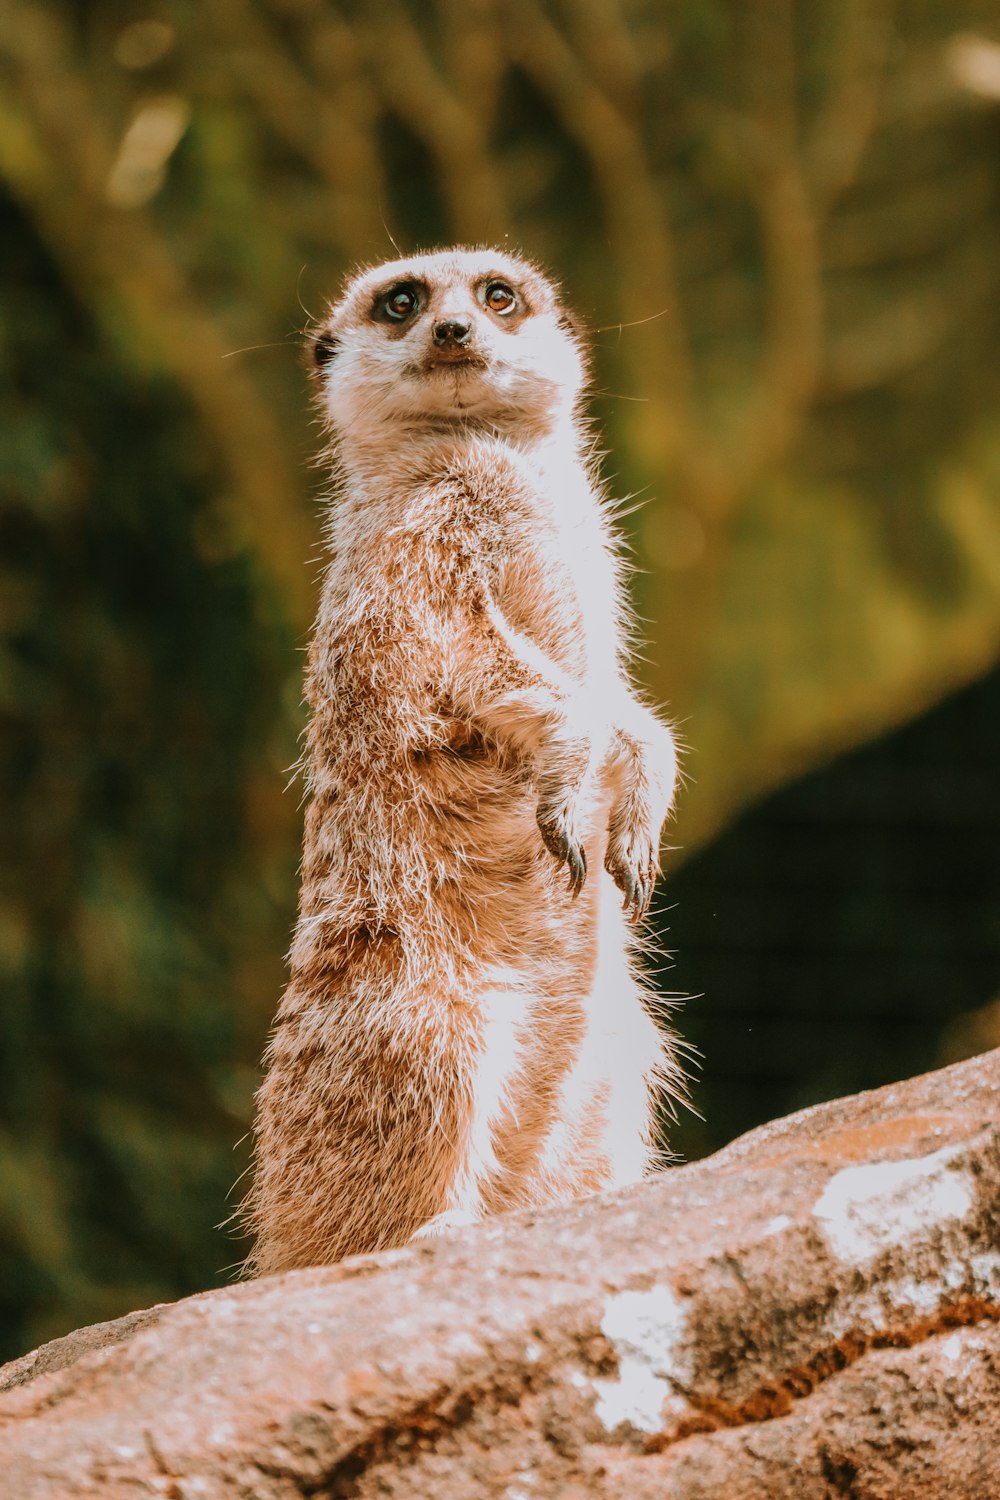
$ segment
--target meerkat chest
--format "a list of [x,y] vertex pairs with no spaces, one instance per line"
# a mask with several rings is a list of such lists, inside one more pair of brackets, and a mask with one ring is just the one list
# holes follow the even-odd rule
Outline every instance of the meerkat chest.
[[476,443],[468,453],[449,449],[401,481],[381,526],[375,511],[359,505],[343,529],[343,543],[328,576],[323,609],[327,637],[338,636],[344,662],[367,667],[369,657],[379,657],[377,676],[385,692],[406,658],[446,657],[476,635],[478,612],[489,596],[509,623],[581,683],[601,673],[613,661],[619,634],[614,558],[596,494],[580,465],[542,466],[501,443]]
[[603,673],[614,659],[620,628],[614,557],[597,510],[597,502],[589,489],[570,490],[568,484],[556,503],[539,512],[512,542],[510,554],[502,570],[497,602],[512,626],[530,638],[565,670],[581,682]]

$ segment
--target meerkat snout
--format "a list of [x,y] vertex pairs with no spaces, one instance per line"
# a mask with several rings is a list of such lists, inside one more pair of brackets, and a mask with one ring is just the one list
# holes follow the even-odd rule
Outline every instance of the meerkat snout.
[[464,347],[470,343],[472,336],[472,325],[468,320],[457,318],[450,318],[435,323],[433,330],[433,341],[439,348],[456,347]]

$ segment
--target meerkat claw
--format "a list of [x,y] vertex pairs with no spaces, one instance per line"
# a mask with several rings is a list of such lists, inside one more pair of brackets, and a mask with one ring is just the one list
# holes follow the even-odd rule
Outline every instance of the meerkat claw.
[[633,925],[638,923],[648,914],[659,873],[658,865],[652,861],[647,867],[639,882],[638,893],[632,917]]
[[634,907],[637,887],[636,877],[631,869],[627,866],[616,869],[612,869],[611,872],[624,896],[623,910],[629,912]]
[[586,853],[582,845],[570,843],[566,858],[570,871],[569,885],[571,894],[574,898],[580,893],[585,882],[587,870],[587,862]]
[[648,912],[658,875],[658,865],[654,859],[648,859],[644,862],[637,858],[614,854],[609,850],[605,865],[623,896],[622,909],[629,917],[633,924],[640,922]]
[[575,898],[583,887],[587,873],[587,862],[585,850],[570,831],[570,818],[568,810],[564,809],[556,813],[539,813],[537,820],[539,830],[546,848],[559,863],[567,866],[569,871],[569,887],[571,895]]

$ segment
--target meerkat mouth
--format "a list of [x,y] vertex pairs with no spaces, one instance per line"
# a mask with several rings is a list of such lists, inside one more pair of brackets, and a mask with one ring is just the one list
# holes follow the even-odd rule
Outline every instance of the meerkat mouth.
[[423,373],[428,374],[443,374],[448,375],[473,371],[481,371],[486,368],[483,362],[473,359],[464,359],[435,363],[428,366]]
[[420,364],[413,367],[413,373],[419,376],[429,376],[439,374],[446,375],[486,371],[488,363],[481,355],[466,353],[440,351],[428,355]]
[[423,387],[427,415],[430,419],[447,423],[455,419],[465,421],[475,414],[491,408],[496,400],[489,374],[494,364],[481,352],[457,349],[453,351],[432,349],[410,363],[405,372],[416,384]]

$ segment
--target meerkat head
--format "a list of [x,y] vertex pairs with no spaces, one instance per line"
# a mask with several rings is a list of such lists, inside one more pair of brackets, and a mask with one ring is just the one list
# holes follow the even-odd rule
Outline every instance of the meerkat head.
[[574,410],[584,381],[584,361],[580,340],[552,282],[529,262],[494,250],[457,248],[391,261],[356,274],[311,336],[311,349],[322,407],[335,433],[344,442],[386,441],[392,431],[458,426],[492,430],[550,431]]

